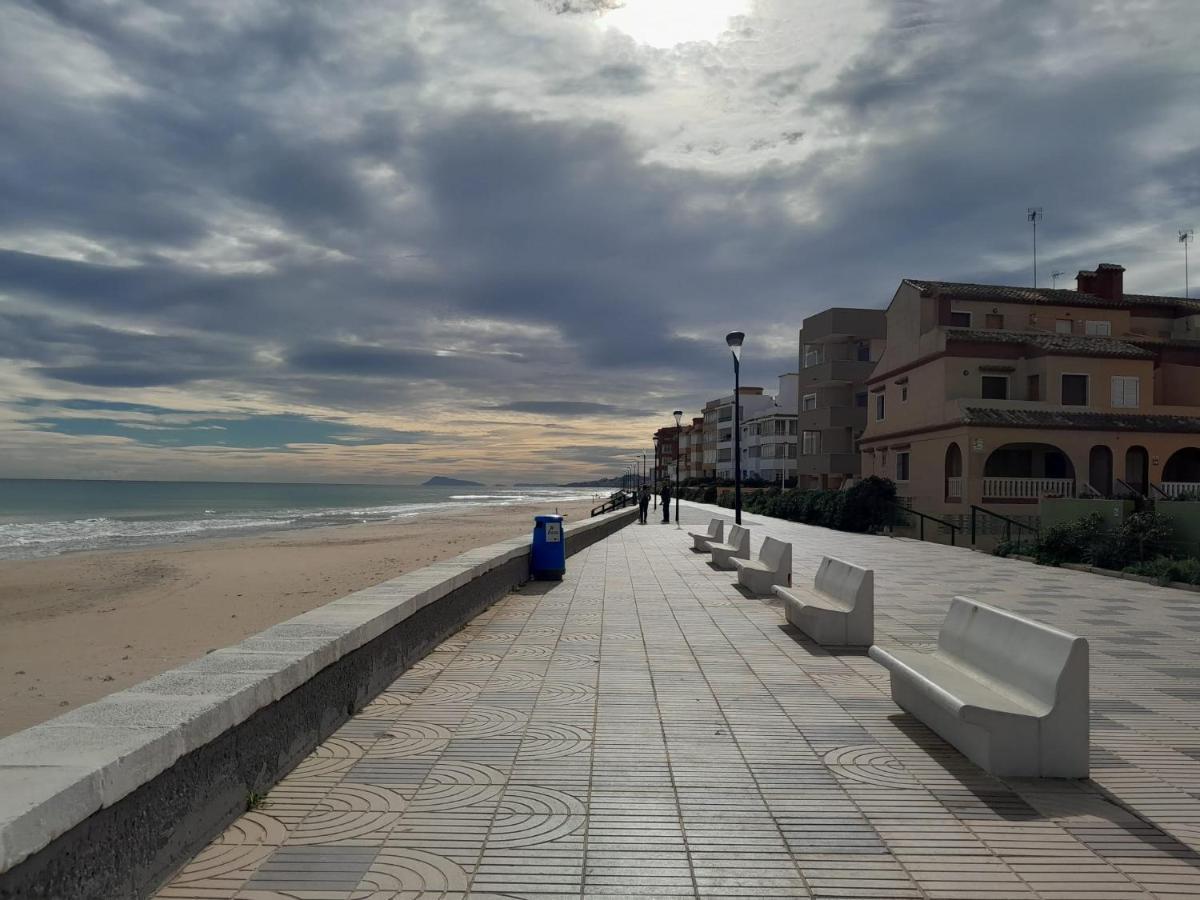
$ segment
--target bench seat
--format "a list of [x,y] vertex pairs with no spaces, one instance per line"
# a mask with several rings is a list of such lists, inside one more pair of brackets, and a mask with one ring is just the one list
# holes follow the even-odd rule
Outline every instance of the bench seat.
[[873,572],[832,557],[824,557],[812,585],[776,586],[773,591],[783,602],[786,620],[823,646],[869,646],[873,640],[874,607],[873,602]]
[[1085,639],[967,598],[955,597],[939,632],[937,648],[931,653],[871,646],[870,656],[890,671],[892,698],[991,775],[1013,777],[1085,778],[1089,770],[1089,692],[1088,645]]
[[730,570],[734,568],[732,559],[748,559],[750,554],[750,539],[749,530],[740,526],[734,525],[730,530],[728,542],[710,542],[709,547],[711,555],[711,562],[719,569]]
[[707,532],[703,533],[689,532],[689,536],[693,539],[693,550],[703,552],[710,552],[712,543],[722,543],[724,524],[723,520],[715,518],[710,520]]
[[764,540],[757,559],[747,559],[735,558],[731,561],[738,574],[738,583],[754,594],[769,595],[775,585],[787,585],[791,580],[791,544],[768,537]]

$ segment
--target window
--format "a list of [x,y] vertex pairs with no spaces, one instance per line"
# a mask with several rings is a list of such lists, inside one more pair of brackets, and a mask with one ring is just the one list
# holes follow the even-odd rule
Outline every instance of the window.
[[798,424],[796,420],[788,420],[788,434],[792,435],[796,435],[797,433]]
[[808,411],[809,410],[813,410],[817,408],[817,395],[815,394],[807,394],[802,397],[802,410]]
[[1062,374],[1061,379],[1061,401],[1062,405],[1083,406],[1088,406],[1088,376],[1083,374]]
[[988,329],[1003,329],[1004,325],[1004,316],[1000,314],[987,314],[985,318],[985,324]]
[[1111,322],[1107,321],[1085,321],[1085,334],[1096,336],[1111,336]]
[[870,361],[870,344],[867,342],[858,342],[856,349],[856,360],[865,362]]
[[1063,334],[1073,334],[1073,324],[1071,320],[1067,319],[1057,319],[1055,325],[1056,333]]
[[883,421],[885,417],[885,392],[881,392],[876,395],[875,414],[875,421]]
[[780,419],[776,419],[774,422],[774,435],[786,435],[787,431],[787,421]]
[[1140,378],[1133,376],[1113,376],[1111,380],[1112,392],[1112,406],[1135,408],[1139,407],[1140,391]]
[[1008,376],[1004,375],[981,375],[981,397],[985,399],[1008,400]]
[[1035,374],[1027,376],[1027,399],[1031,401],[1039,401],[1041,398],[1040,383],[1040,376]]
[[804,455],[812,455],[820,452],[820,432],[816,431],[804,431],[802,437],[802,451]]
[[908,388],[907,384],[900,386],[900,398],[901,402],[907,402],[908,396]]
[[857,392],[854,396],[855,407],[860,408],[867,408],[868,404],[868,392],[864,391],[860,392]]
[[900,451],[896,453],[895,461],[896,463],[896,482],[907,482],[909,479],[909,471],[910,451]]
[[970,328],[972,323],[972,316],[971,312],[952,310],[950,314],[950,326],[960,328]]
[[820,348],[812,345],[806,345],[804,353],[804,367],[809,367],[817,365],[821,362],[821,353]]

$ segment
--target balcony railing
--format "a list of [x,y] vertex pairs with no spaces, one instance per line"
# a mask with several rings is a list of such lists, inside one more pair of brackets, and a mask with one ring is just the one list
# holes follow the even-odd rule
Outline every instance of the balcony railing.
[[1034,500],[1046,497],[1075,497],[1075,481],[1071,479],[1053,478],[993,477],[983,479],[983,496],[985,500]]
[[947,477],[946,492],[947,497],[953,499],[961,499],[963,496],[963,479],[960,475],[955,477]]
[[1163,482],[1158,485],[1162,492],[1171,497],[1177,497],[1183,494],[1200,494],[1200,482]]

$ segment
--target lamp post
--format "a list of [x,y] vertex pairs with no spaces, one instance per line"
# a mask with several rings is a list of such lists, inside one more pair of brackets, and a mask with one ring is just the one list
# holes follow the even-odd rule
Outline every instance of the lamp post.
[[676,423],[675,481],[675,516],[676,528],[680,527],[679,517],[680,511],[680,490],[679,467],[679,447],[681,427],[682,411],[676,409],[673,413]]
[[744,336],[744,332],[731,332],[726,337],[727,344],[731,351],[733,359],[735,380],[734,409],[734,446],[733,450],[735,478],[735,523],[740,526],[742,522],[740,442],[740,357]]
[[657,510],[657,490],[658,492],[657,480],[660,464],[660,455],[659,437],[656,433],[653,437],[654,449],[654,466],[652,479],[653,481],[652,492],[654,505],[654,509]]

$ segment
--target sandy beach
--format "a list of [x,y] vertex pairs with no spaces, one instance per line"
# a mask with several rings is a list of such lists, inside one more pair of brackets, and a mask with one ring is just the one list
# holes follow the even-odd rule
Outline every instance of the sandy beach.
[[[346,594],[476,547],[530,532],[533,514],[549,511],[543,506],[472,507],[460,511],[431,513],[397,523],[319,528],[127,551],[81,553],[29,561],[0,561],[0,736],[28,727],[172,668]],[[559,503],[556,508],[571,521],[587,518],[592,502]]]

